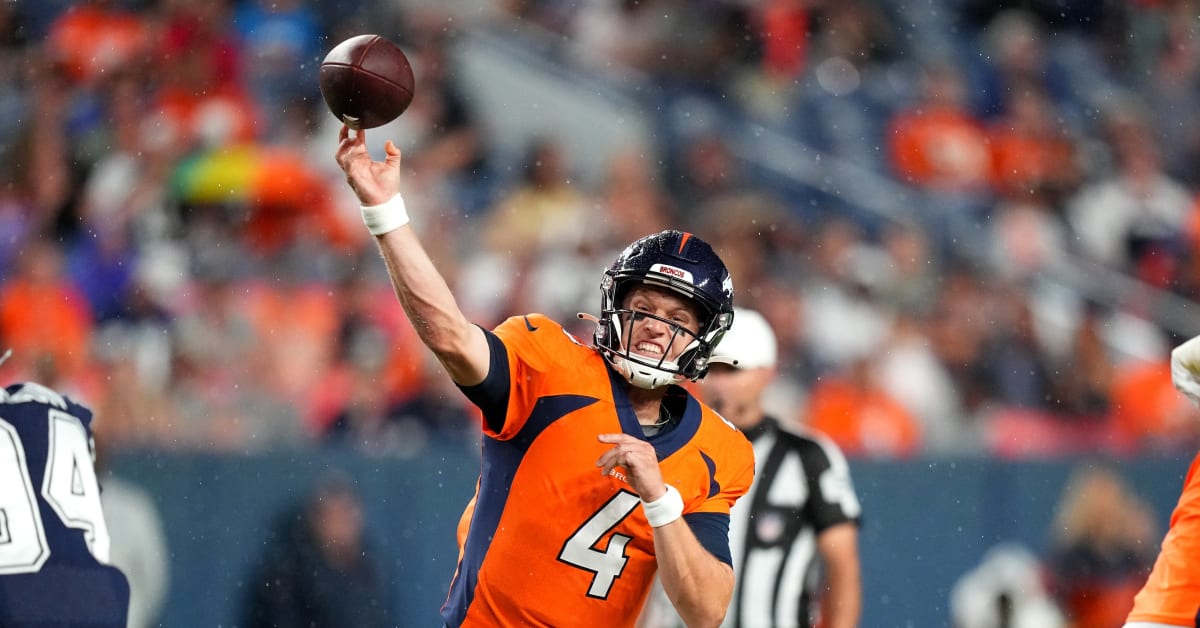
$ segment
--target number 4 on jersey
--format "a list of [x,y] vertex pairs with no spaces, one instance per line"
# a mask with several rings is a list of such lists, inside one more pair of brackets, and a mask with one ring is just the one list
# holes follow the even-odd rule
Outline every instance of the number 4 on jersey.
[[624,550],[631,537],[615,533],[609,538],[606,549],[602,551],[597,548],[601,540],[632,512],[641,499],[634,493],[622,490],[586,521],[565,543],[558,556],[558,560],[593,573],[594,577],[587,592],[588,597],[606,599],[616,578],[620,576],[628,560]]

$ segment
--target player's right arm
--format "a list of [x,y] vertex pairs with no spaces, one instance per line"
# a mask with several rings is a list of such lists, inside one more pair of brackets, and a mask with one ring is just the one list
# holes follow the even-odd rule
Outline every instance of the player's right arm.
[[[481,383],[488,374],[490,351],[484,331],[466,319],[444,279],[424,249],[411,225],[404,225],[375,236],[397,297],[424,344],[430,348],[456,383],[466,387]],[[372,160],[365,144],[365,132],[361,130],[351,134],[347,126],[342,127],[336,159],[346,175],[348,183],[365,207],[382,205],[400,193],[400,150],[390,140],[385,145],[386,159],[382,162]]]

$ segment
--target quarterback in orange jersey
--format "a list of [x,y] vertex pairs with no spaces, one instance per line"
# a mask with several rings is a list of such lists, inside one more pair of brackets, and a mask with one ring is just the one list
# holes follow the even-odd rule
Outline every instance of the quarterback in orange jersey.
[[377,240],[401,304],[425,343],[483,416],[483,463],[477,491],[459,526],[460,558],[442,614],[446,626],[633,626],[657,573],[672,604],[689,626],[718,626],[724,617],[734,585],[728,538],[729,509],[753,482],[753,449],[744,436],[678,384],[703,378],[713,349],[733,321],[732,283],[727,269],[708,244],[692,234],[669,230],[639,239],[623,251],[601,278],[601,313],[591,344],[579,341],[551,319],[535,314],[511,318],[490,332],[468,322],[410,226],[399,188],[400,150],[387,141],[385,162],[371,160],[362,133],[343,128],[337,158],[362,205],[364,223]]
[[[1146,583],[1136,597],[1133,608],[1127,618],[1126,628],[1147,628],[1200,627],[1200,454],[1193,461],[1186,477],[1180,498],[1173,514],[1158,557]],[[1172,380],[1179,391],[1200,406],[1200,335],[1175,348],[1171,355]]]

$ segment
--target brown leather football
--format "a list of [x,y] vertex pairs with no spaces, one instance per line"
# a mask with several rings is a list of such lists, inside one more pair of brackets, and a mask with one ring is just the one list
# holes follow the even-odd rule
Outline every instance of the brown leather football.
[[394,120],[408,108],[414,96],[414,77],[411,65],[403,51],[391,41],[378,35],[366,34],[352,37],[335,46],[326,56],[320,65],[319,76],[320,89],[329,108],[338,119],[355,129],[373,128]]

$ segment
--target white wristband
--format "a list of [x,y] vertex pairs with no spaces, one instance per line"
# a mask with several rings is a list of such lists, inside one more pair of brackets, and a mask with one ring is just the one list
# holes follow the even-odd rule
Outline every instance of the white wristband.
[[399,228],[409,223],[409,218],[404,201],[401,195],[398,193],[390,199],[381,204],[372,206],[361,206],[362,218],[369,232],[375,236],[379,236]]
[[664,495],[652,502],[642,501],[643,509],[649,524],[655,528],[664,526],[682,517],[684,505],[680,494],[676,488],[667,483]]

